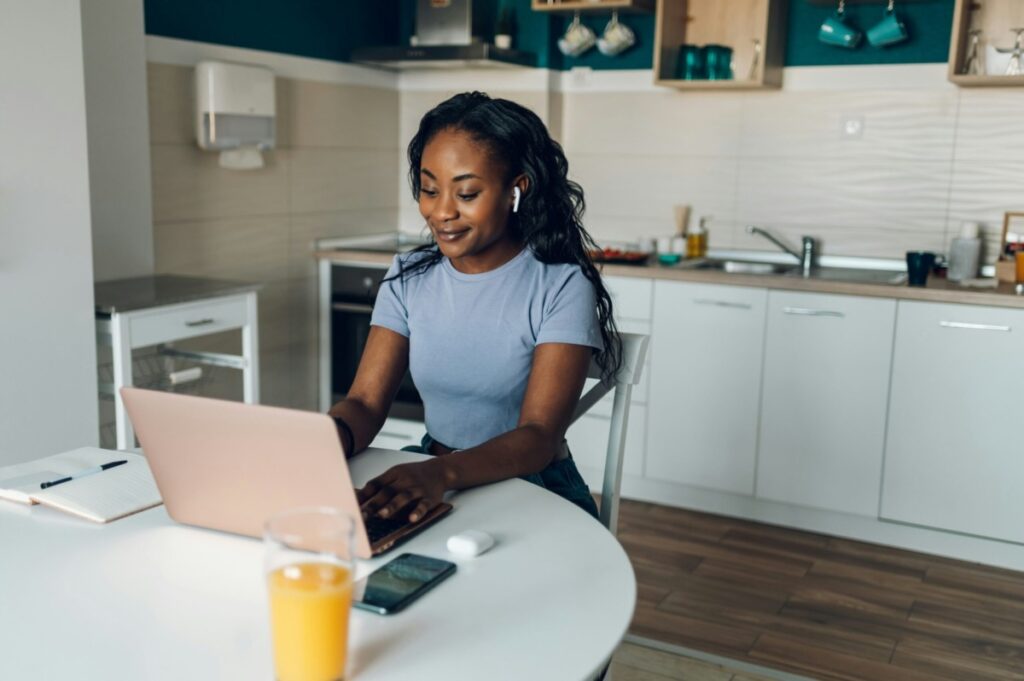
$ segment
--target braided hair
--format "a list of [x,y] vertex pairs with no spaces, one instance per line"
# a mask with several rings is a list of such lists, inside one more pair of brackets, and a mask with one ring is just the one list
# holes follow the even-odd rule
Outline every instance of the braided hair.
[[[585,203],[582,187],[567,177],[568,163],[562,148],[549,134],[543,122],[534,112],[512,101],[492,98],[482,92],[468,92],[455,95],[426,113],[408,147],[409,179],[414,199],[419,200],[421,185],[421,161],[425,147],[440,131],[458,131],[466,133],[488,151],[494,159],[504,165],[507,180],[524,174],[529,181],[518,210],[509,216],[508,228],[513,238],[529,247],[540,261],[547,264],[566,263],[577,264],[594,287],[603,348],[595,356],[604,380],[610,381],[622,364],[621,341],[613,318],[611,298],[589,254],[598,247],[581,222]],[[432,237],[430,242],[412,251],[418,256],[400,265],[400,271],[392,279],[422,273],[444,258]]]

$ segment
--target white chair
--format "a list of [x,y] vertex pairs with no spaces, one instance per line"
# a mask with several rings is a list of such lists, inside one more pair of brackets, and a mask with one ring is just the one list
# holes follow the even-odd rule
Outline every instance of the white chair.
[[572,419],[573,424],[609,392],[614,391],[609,437],[606,453],[600,508],[600,520],[612,533],[616,535],[623,460],[632,388],[639,383],[650,339],[646,334],[620,333],[622,344],[622,366],[613,379],[607,382],[601,381],[601,368],[593,361],[587,378],[599,379],[597,384],[581,396]]

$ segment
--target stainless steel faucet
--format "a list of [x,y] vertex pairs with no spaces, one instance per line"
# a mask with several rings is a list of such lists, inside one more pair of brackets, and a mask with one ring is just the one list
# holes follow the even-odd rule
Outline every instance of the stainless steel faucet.
[[765,229],[752,225],[748,225],[746,229],[749,234],[757,234],[763,236],[784,251],[797,259],[800,264],[802,275],[809,278],[813,267],[816,254],[816,246],[814,238],[809,236],[802,236],[802,251],[798,252],[790,248]]

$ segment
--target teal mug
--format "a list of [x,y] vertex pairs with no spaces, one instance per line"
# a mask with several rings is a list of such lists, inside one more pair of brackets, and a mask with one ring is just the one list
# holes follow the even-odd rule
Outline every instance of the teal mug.
[[867,37],[870,44],[876,47],[881,47],[898,43],[907,39],[909,35],[905,25],[894,10],[894,1],[890,0],[883,19],[867,31]]
[[826,18],[819,29],[818,40],[824,43],[850,49],[856,48],[860,41],[862,36],[861,32],[845,23],[844,17],[845,11],[845,2],[840,0],[839,7],[835,13]]
[[731,80],[733,77],[732,62],[733,48],[723,45],[710,44],[704,46],[704,53],[708,80]]
[[680,48],[676,75],[678,79],[687,80],[698,80],[707,78],[707,71],[705,61],[705,52],[703,48],[697,45],[687,44],[683,44]]

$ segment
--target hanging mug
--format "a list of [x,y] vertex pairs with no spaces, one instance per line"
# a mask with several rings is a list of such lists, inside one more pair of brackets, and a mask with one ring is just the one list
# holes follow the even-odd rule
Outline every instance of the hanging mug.
[[624,51],[633,45],[636,41],[633,31],[626,25],[620,22],[618,18],[618,11],[613,11],[611,20],[605,28],[602,36],[597,41],[597,46],[600,52],[607,56],[614,56]]
[[587,26],[581,22],[580,16],[579,12],[576,12],[572,22],[561,39],[558,40],[558,46],[560,51],[567,56],[576,57],[592,47],[596,41],[595,33]]
[[884,18],[867,31],[867,38],[870,44],[876,47],[881,47],[898,43],[907,39],[909,35],[905,25],[894,10],[894,0],[889,0]]
[[818,38],[821,42],[828,44],[851,49],[856,48],[861,39],[862,35],[860,31],[848,25],[845,21],[845,0],[839,0],[838,8],[835,13],[826,18],[819,29]]

